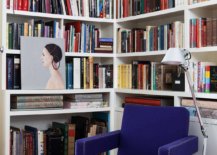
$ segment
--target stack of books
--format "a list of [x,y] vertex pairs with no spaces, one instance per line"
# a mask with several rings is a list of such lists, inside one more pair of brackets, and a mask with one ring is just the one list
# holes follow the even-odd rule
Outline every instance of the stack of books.
[[76,94],[74,95],[70,95],[66,96],[65,100],[64,101],[64,108],[95,108],[108,107],[108,102],[103,99],[103,94]]
[[63,108],[63,96],[61,95],[40,95],[36,96],[30,95],[16,95],[11,97],[11,110],[17,111],[15,110],[36,110],[59,109]]
[[99,43],[97,47],[95,49],[95,53],[113,53],[113,38],[99,38]]

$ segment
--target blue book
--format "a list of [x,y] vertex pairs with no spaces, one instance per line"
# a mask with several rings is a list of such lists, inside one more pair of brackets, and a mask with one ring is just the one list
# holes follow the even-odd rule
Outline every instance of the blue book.
[[164,50],[164,25],[161,25],[160,28],[160,50]]
[[102,42],[113,42],[113,38],[99,38],[99,41]]
[[67,81],[66,84],[67,82],[66,88],[69,89],[73,89],[73,64],[72,63],[68,63],[66,64],[67,72],[66,71],[67,76],[66,74]]
[[93,25],[92,28],[92,46],[91,53],[94,53],[95,45],[95,25]]
[[14,79],[14,58],[9,56],[7,58],[7,89],[13,89],[13,87],[14,83],[13,85]]

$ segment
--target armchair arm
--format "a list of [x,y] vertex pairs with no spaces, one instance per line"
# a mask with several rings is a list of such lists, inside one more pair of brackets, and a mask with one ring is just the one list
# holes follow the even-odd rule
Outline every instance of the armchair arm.
[[189,136],[184,138],[183,138],[173,142],[160,147],[158,151],[158,155],[191,155],[196,152],[198,151],[198,138],[195,136]]
[[91,137],[80,139],[76,141],[75,155],[96,155],[100,153],[108,151],[119,146],[119,142],[120,132],[119,130],[117,131],[115,131],[104,134]]

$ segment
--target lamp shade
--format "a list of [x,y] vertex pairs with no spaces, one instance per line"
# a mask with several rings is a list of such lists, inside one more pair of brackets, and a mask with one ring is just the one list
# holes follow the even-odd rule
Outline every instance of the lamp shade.
[[171,65],[180,65],[185,64],[186,61],[184,57],[184,51],[183,53],[182,49],[176,48],[170,48],[166,53],[162,61],[161,62],[161,63]]

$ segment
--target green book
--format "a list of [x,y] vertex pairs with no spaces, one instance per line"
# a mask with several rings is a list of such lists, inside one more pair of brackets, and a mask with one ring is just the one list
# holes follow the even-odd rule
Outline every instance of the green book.
[[140,14],[144,14],[144,0],[140,0]]
[[64,123],[54,122],[52,122],[52,127],[55,128],[59,128],[63,134],[64,136],[64,155],[68,155],[68,125]]

